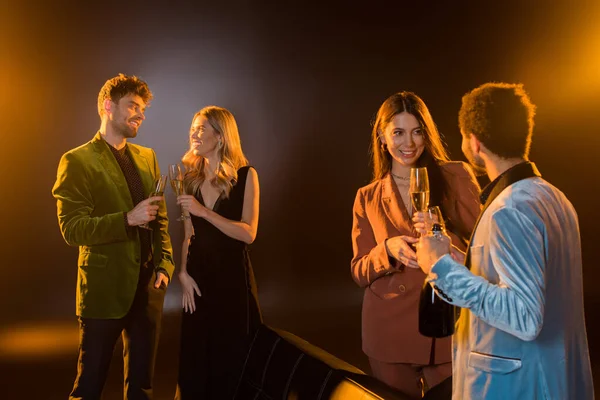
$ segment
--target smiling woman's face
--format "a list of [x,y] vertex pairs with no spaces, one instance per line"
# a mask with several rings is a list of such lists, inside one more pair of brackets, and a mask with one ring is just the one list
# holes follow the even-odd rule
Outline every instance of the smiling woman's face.
[[190,130],[190,148],[193,152],[194,155],[199,156],[206,157],[217,148],[220,135],[210,124],[206,117],[199,115],[193,121]]
[[387,148],[393,159],[398,163],[407,167],[414,167],[417,161],[425,149],[425,133],[415,116],[407,112],[403,112],[395,115],[385,128],[381,136],[381,141],[387,145]]

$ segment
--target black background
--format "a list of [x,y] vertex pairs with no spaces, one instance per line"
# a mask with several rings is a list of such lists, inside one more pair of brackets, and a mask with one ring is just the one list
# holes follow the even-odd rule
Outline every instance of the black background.
[[[75,376],[77,335],[74,307],[77,250],[64,244],[57,227],[55,202],[51,194],[60,154],[91,139],[100,125],[95,102],[103,82],[120,72],[138,75],[147,81],[155,96],[135,143],[155,148],[162,168],[178,161],[186,150],[188,129],[194,112],[209,104],[226,107],[236,116],[245,153],[258,171],[262,191],[259,233],[251,251],[266,323],[292,332],[365,370],[369,369],[360,348],[360,309],[363,294],[350,277],[352,206],[356,190],[371,180],[368,152],[371,118],[388,95],[401,90],[413,90],[426,101],[454,159],[462,160],[457,119],[462,94],[487,81],[523,82],[538,108],[531,157],[546,178],[566,193],[579,213],[583,246],[586,311],[592,361],[595,371],[600,363],[597,314],[600,294],[595,283],[600,279],[595,258],[597,203],[600,110],[600,5],[594,1],[483,1],[368,2],[353,8],[346,3],[291,3],[173,2],[156,5],[146,2],[37,2],[3,3],[0,15],[0,209],[1,277],[0,373],[5,398],[66,398]],[[164,330],[157,367],[156,398],[173,398],[175,380],[180,292],[176,279],[167,294]],[[178,261],[182,233],[173,194],[167,194],[175,254]],[[119,362],[113,364],[105,398],[120,398]]]

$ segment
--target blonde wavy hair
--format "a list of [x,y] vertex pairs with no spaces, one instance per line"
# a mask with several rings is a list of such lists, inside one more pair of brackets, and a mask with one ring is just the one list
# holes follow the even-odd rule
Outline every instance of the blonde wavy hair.
[[[217,168],[216,175],[210,182],[214,187],[218,188],[223,192],[225,197],[228,197],[233,186],[233,182],[237,180],[237,172],[239,168],[248,165],[248,161],[243,153],[237,125],[233,114],[225,108],[214,106],[207,106],[196,113],[192,119],[192,124],[195,119],[200,116],[204,116],[213,128],[220,136],[220,140],[222,144],[218,151],[219,159],[219,164]],[[195,194],[199,193],[205,178],[204,166],[206,161],[204,157],[194,155],[191,146],[191,136],[190,139],[190,148],[181,159],[186,169],[184,180],[184,185],[186,193]]]

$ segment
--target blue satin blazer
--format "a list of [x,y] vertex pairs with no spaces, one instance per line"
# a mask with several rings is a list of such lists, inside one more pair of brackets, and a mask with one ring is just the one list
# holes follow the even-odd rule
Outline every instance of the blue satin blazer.
[[482,214],[471,241],[466,267],[457,263],[448,255],[443,256],[433,267],[428,278],[450,303],[463,307],[453,341],[453,400],[482,399],[554,399],[585,400],[594,398],[593,385],[584,317],[581,248],[577,214],[572,205],[562,192],[537,175],[513,183],[509,180],[497,187]]

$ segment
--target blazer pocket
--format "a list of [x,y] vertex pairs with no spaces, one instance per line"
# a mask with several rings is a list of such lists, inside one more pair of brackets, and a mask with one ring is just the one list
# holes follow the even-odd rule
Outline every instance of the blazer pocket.
[[472,266],[477,266],[481,267],[481,264],[483,260],[484,249],[484,245],[474,245],[476,246],[471,246],[468,251],[469,251],[470,255],[470,265],[467,266],[470,270]]
[[503,374],[508,374],[521,368],[522,364],[520,359],[502,357],[484,354],[483,353],[471,352],[469,355],[468,365],[473,368],[485,372]]
[[84,252],[79,255],[78,262],[79,267],[89,267],[87,266],[96,267],[105,267],[108,261],[108,256],[101,254],[88,252]]
[[[373,282],[369,287],[372,293],[383,300],[390,300],[402,296],[406,296],[414,291],[415,285],[413,281],[409,278],[409,274],[406,270],[405,272],[395,272],[383,276]],[[424,277],[420,279],[424,279]]]

